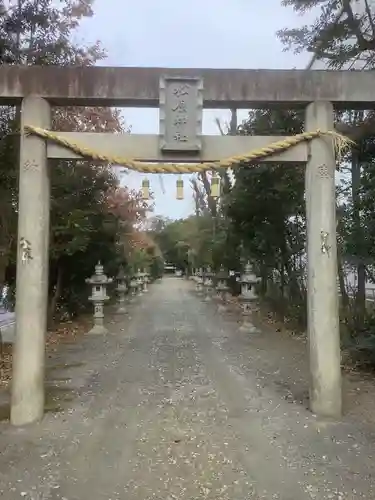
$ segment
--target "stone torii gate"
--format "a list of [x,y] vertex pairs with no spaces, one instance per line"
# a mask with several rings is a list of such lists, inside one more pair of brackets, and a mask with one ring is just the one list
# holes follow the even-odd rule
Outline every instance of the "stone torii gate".
[[[306,108],[305,131],[333,130],[333,107],[366,109],[372,106],[375,99],[375,74],[371,72],[276,70],[231,70],[87,67],[73,68],[0,66],[0,104],[22,104],[22,118],[20,162],[16,314],[16,335],[11,406],[11,424],[22,425],[41,419],[44,409],[44,367],[47,306],[50,194],[49,159],[82,158],[71,149],[26,132],[28,126],[51,129],[51,106],[89,106],[160,107],[160,135],[114,135],[103,133],[58,133],[59,137],[69,143],[76,142],[103,155],[132,158],[150,162],[211,162],[264,147],[283,137],[201,136],[202,108],[245,109],[284,106]],[[321,416],[339,417],[342,411],[338,301],[336,280],[337,272],[335,185],[335,156],[332,137],[322,136],[309,142],[302,142],[287,151],[256,161],[306,163],[307,244],[308,264],[308,329],[311,382],[310,387],[311,410]]]

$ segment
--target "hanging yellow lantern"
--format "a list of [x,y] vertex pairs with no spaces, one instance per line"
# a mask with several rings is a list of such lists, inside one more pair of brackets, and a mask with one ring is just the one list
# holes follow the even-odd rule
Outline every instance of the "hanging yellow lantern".
[[183,184],[183,179],[180,177],[176,182],[176,199],[179,200],[183,200],[184,196],[183,192],[184,182]]
[[214,173],[211,179],[211,186],[210,193],[212,198],[215,199],[219,198],[220,194],[220,177],[215,174]]
[[150,183],[148,179],[143,179],[142,182],[142,196],[143,200],[149,200],[150,196]]

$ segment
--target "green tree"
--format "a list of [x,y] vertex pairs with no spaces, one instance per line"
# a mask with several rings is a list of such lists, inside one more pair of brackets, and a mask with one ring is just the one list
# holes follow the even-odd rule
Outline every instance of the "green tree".
[[[374,112],[350,111],[337,113],[337,129],[353,138],[357,143],[352,149],[351,155],[346,159],[350,166],[349,171],[344,164],[342,169],[346,169],[350,178],[341,184],[341,220],[339,226],[342,242],[339,246],[341,269],[339,269],[339,279],[344,303],[348,304],[347,291],[343,289],[344,281],[342,277],[344,267],[355,268],[358,279],[354,302],[355,306],[353,313],[355,328],[360,330],[366,315],[366,295],[365,282],[367,277],[373,276],[372,267],[372,248],[369,236],[375,229],[368,200],[373,198],[375,194],[372,178],[374,174],[372,166],[374,155],[373,141],[375,117]],[[375,28],[375,5],[367,0],[352,1],[316,0],[284,0],[282,4],[291,7],[301,14],[316,12],[319,7],[320,11],[313,21],[300,27],[281,30],[278,34],[286,49],[298,52],[307,51],[312,53],[310,68],[315,61],[322,61],[329,69],[348,69],[365,70],[374,68]]]
[[309,24],[305,24],[298,28],[288,28],[281,30],[278,34],[287,49],[297,52],[310,51],[314,56],[313,60],[323,60],[331,69],[340,69],[347,64],[351,70],[358,61],[361,69],[373,66],[373,52],[375,48],[374,4],[368,0],[361,0],[354,2],[350,0],[283,0],[282,5],[291,7],[300,14],[304,14],[316,8],[320,8],[320,14]]
[[[125,232],[138,221],[143,209],[139,204],[136,193],[127,193],[130,210],[126,210],[117,203],[115,211],[113,205],[113,194],[119,190],[118,181],[109,165],[98,166],[90,162],[67,162],[60,161],[53,164],[51,177],[52,211],[51,215],[50,292],[49,316],[51,320],[60,311],[71,315],[79,312],[87,303],[88,290],[84,280],[93,273],[95,262],[100,260],[105,264],[107,273],[114,274],[118,263],[124,260]],[[92,65],[106,56],[99,43],[89,46],[79,46],[72,42],[72,35],[82,19],[93,14],[93,0],[65,0],[57,3],[52,0],[18,0],[9,3],[2,15],[0,31],[1,62],[22,64],[57,65]],[[15,284],[18,154],[18,135],[19,109],[1,108],[0,116],[0,285],[6,284],[14,289]],[[105,108],[87,108],[54,109],[53,125],[56,130],[81,131],[124,131],[124,125],[118,111]]]
[[[242,244],[244,259],[250,258],[258,267],[262,280],[263,293],[274,299],[278,307],[285,308],[292,302],[297,308],[302,322],[305,318],[305,282],[304,277],[305,261],[304,257],[305,237],[304,170],[300,165],[260,165],[247,165],[235,170],[235,185],[226,198],[226,214],[230,221],[231,232]],[[258,110],[249,113],[249,118],[239,128],[239,133],[244,135],[285,134],[292,135],[300,132],[302,127],[301,113],[284,110]]]

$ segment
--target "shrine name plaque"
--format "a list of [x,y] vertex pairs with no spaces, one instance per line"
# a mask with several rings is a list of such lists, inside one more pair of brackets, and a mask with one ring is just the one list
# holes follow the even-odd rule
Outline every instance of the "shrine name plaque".
[[197,154],[201,151],[202,143],[201,137],[202,133],[203,87],[203,82],[201,78],[191,77],[163,76],[160,80],[160,148],[162,152],[168,153],[168,152]]

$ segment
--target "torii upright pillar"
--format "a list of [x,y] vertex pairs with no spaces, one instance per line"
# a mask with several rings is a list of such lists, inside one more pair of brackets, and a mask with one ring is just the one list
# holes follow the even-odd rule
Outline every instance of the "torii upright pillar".
[[46,142],[38,137],[25,135],[23,131],[24,124],[30,124],[49,129],[51,125],[51,115],[49,103],[40,97],[29,96],[23,99],[21,111],[21,130],[20,153],[18,236],[16,292],[16,338],[13,361],[13,373],[11,403],[11,422],[14,426],[32,423],[42,418],[44,411],[44,386],[45,342],[47,322],[49,226],[50,214],[50,182],[48,166]]
[[[309,355],[310,367],[310,404],[312,412],[322,417],[340,418],[342,411],[342,401],[339,318],[337,280],[336,208],[335,185],[335,155],[332,137],[322,137],[309,143],[309,156],[306,173],[307,256],[308,278],[307,294]],[[306,122],[305,130],[333,130],[334,113],[332,104],[328,102],[313,102],[306,109]]]

